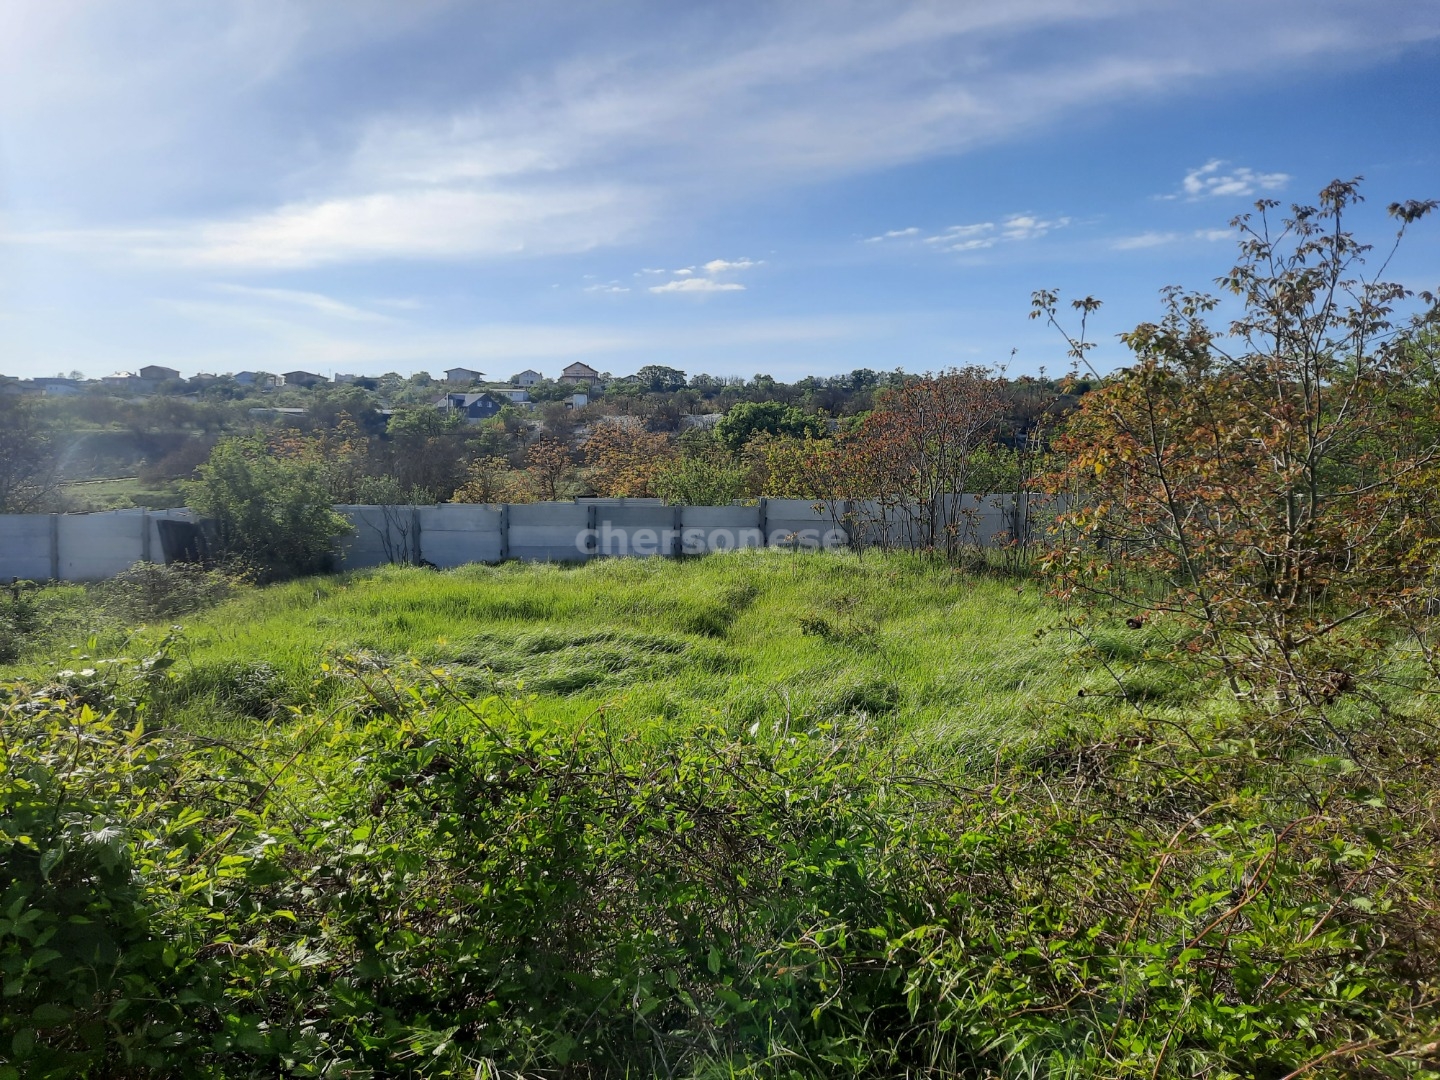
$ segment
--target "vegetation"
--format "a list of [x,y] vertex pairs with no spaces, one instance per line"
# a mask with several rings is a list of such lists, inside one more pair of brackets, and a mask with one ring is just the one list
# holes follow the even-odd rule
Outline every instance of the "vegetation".
[[328,568],[334,541],[350,529],[348,521],[332,509],[320,469],[307,462],[274,458],[261,441],[233,439],[219,442],[209,460],[197,470],[198,479],[186,486],[187,501],[197,516],[210,525],[218,556],[238,559],[270,575],[305,573]]
[[30,403],[0,396],[0,513],[27,513],[43,507],[53,495],[59,481],[59,471],[51,434],[40,421]]
[[[407,570],[249,591],[138,661],[97,662],[6,686],[0,960],[9,987],[0,1047],[24,1075],[814,1075],[1137,1076],[1434,1075],[1437,833],[1427,711],[1400,695],[1385,728],[1340,713],[1365,762],[1316,747],[1231,699],[1207,700],[1145,656],[1154,631],[1096,626],[1091,658],[1065,637],[1024,638],[1051,617],[1035,593],[905,559],[751,552],[677,564],[661,560],[435,573]],[[244,726],[218,720],[249,693],[252,705],[292,703]],[[323,663],[307,659],[319,637],[371,648]],[[896,688],[866,682],[876,653],[892,658]],[[309,685],[279,675],[288,648],[301,650]],[[428,657],[418,666],[383,656],[407,641]]]

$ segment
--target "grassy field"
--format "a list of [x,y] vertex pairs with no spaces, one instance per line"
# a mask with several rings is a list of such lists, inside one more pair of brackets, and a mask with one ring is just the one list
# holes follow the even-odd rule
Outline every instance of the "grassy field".
[[[348,654],[391,665],[415,662],[444,669],[467,691],[535,695],[535,709],[546,718],[583,720],[599,712],[633,732],[717,722],[730,729],[756,722],[807,725],[829,717],[863,715],[881,734],[936,748],[992,753],[998,744],[1024,740],[1056,723],[1115,707],[1117,686],[1102,667],[1078,665],[1074,640],[1049,630],[1058,612],[1034,584],[967,575],[916,559],[838,554],[736,553],[697,560],[607,560],[580,566],[534,565],[470,566],[447,572],[394,568],[248,590],[224,604],[183,620],[171,701],[185,725],[240,724],[326,691],[320,665]],[[1143,666],[1128,671],[1128,690],[1162,707],[1184,698],[1184,687]],[[1144,634],[1119,628],[1101,642],[1108,654],[1133,659],[1143,650]],[[161,631],[154,627],[126,644],[113,635],[94,643],[95,651],[140,650]],[[69,657],[63,648],[25,664],[32,674]],[[83,594],[73,589],[62,606],[73,613]]]
[[12,664],[0,670],[0,966],[10,973],[0,1017],[0,1078],[13,1075],[706,1077],[1125,1078],[1368,1076],[1431,1080],[1439,982],[1433,712],[1400,696],[1367,714],[1343,702],[1314,725],[1222,698],[1160,660],[1165,629],[1102,619],[1079,641],[1038,585],[904,557],[748,552],[705,557],[427,570],[396,568],[250,588],[178,621],[168,669],[144,668],[173,620],[131,630],[136,610],[180,610],[224,582],[204,573],[142,568],[102,586],[61,586],[7,598]]

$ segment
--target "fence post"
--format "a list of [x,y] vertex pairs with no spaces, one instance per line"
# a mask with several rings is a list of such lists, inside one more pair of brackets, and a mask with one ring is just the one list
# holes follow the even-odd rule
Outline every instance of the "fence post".
[[54,581],[60,580],[59,535],[59,515],[51,513],[49,517],[49,547],[50,579]]
[[499,530],[500,534],[499,555],[499,561],[506,561],[509,557],[510,504],[500,504],[500,515]]
[[597,519],[597,505],[592,503],[587,506],[587,514],[586,529],[588,530],[587,553],[594,556],[598,551],[598,538],[596,533]]
[[761,535],[761,549],[768,547],[769,534],[768,529],[768,501],[766,497],[759,497],[758,502],[758,524]]
[[681,538],[682,530],[682,508],[678,505],[673,508],[673,531],[671,543],[671,557],[678,558],[682,552],[682,543]]
[[143,509],[141,516],[141,561],[148,563],[153,561],[152,556],[151,525],[149,509]]
[[419,507],[412,507],[413,565],[421,565],[423,561],[421,542],[421,521]]

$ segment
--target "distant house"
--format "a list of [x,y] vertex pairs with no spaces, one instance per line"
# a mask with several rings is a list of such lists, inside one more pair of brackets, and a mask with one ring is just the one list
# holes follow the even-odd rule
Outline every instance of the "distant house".
[[329,381],[326,376],[303,371],[295,371],[283,374],[285,385],[290,386],[298,386],[306,388],[312,387]]
[[138,374],[140,378],[148,382],[161,382],[171,380],[177,380],[181,377],[179,370],[159,365],[147,365],[139,369]]
[[501,410],[502,404],[488,392],[470,393],[457,392],[447,394],[433,402],[436,408],[448,413],[458,413],[468,422],[474,423],[495,416]]
[[533,387],[543,380],[544,376],[540,373],[532,369],[527,369],[511,377],[510,381],[513,385],[524,388]]
[[236,383],[243,386],[257,386],[263,389],[274,389],[285,385],[285,377],[281,375],[273,375],[268,373],[251,371],[242,371],[232,376]]
[[451,383],[461,383],[466,384],[483,381],[485,373],[464,367],[456,367],[445,370],[445,381]]
[[360,376],[353,374],[348,374],[336,373],[332,380],[335,385],[350,385],[355,383]]
[[117,372],[110,375],[102,377],[100,381],[107,386],[116,387],[134,387],[141,383],[140,379],[134,372]]
[[82,393],[79,380],[61,376],[55,377],[36,377],[29,381],[34,387],[38,387],[44,394],[54,396],[67,396]]
[[600,378],[600,373],[588,365],[581,362],[575,362],[564,368],[557,381],[561,383],[577,384],[583,382],[596,383]]
[[485,391],[494,396],[500,397],[513,404],[529,403],[529,395],[527,390],[516,388],[499,388]]
[[565,406],[572,409],[585,407],[588,403],[588,395],[582,392],[577,392],[564,399]]

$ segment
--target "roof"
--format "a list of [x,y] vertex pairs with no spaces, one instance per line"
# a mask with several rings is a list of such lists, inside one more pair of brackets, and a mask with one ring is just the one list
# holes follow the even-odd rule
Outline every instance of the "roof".
[[582,362],[574,362],[563,369],[563,373],[569,375],[588,375],[599,376],[599,371]]

